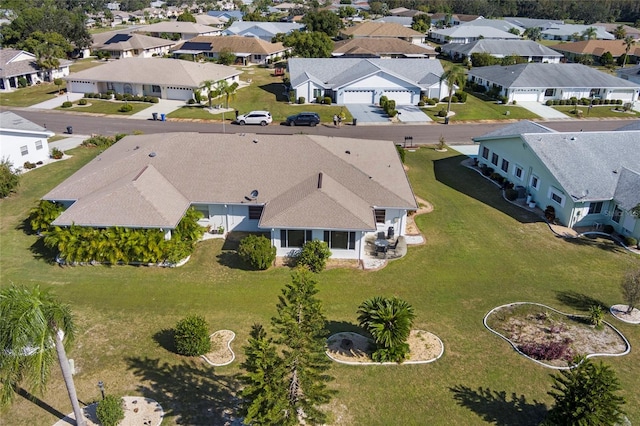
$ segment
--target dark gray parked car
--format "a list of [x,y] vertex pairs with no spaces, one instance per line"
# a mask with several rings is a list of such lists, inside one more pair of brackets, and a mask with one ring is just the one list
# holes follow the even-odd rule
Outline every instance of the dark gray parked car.
[[318,114],[313,112],[302,112],[295,115],[289,116],[286,121],[286,124],[290,126],[298,126],[302,125],[315,126],[320,123],[320,119]]

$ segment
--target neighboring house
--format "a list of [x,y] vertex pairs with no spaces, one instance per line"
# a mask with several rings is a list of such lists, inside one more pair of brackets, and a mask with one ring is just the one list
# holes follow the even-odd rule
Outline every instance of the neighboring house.
[[472,21],[479,18],[479,15],[464,15],[456,14],[438,13],[428,14],[431,18],[431,22],[433,26],[441,28],[461,25],[463,23]]
[[377,104],[383,95],[401,105],[415,105],[425,96],[431,98],[436,97],[440,99],[448,95],[447,85],[440,79],[444,71],[439,61],[426,61],[422,59],[368,59],[346,58],[293,58],[288,61],[291,89],[296,93],[296,99],[303,97],[310,103],[320,97],[330,97],[335,104]]
[[197,24],[210,26],[222,29],[227,21],[207,14],[199,14],[195,16]]
[[193,99],[193,91],[200,88],[204,81],[220,81],[224,80],[230,83],[237,82],[242,71],[231,67],[210,63],[199,63],[174,59],[158,58],[128,58],[117,61],[112,61],[100,66],[75,73],[65,78],[68,92],[83,93],[103,93],[110,91],[121,94],[129,94],[141,96],[154,96],[162,99],[183,100]]
[[343,39],[354,38],[398,38],[416,44],[421,44],[425,38],[424,34],[399,24],[393,23],[376,22],[368,21],[351,27],[345,28],[339,31],[339,38]]
[[276,248],[278,256],[287,256],[299,250],[305,242],[316,239],[326,241],[331,249],[333,258],[362,259],[365,254],[365,236],[392,228],[397,236],[406,233],[407,212],[417,210],[417,204],[393,141],[338,138],[314,135],[167,133],[129,136],[122,139],[45,195],[43,199],[63,203],[67,208],[52,224],[59,226],[127,227],[162,229],[168,239],[188,208],[192,206],[205,215],[200,224],[216,229],[221,226],[227,231],[266,232]]
[[219,11],[208,11],[207,14],[211,16],[217,17],[226,22],[230,20],[241,21],[243,17],[243,13],[238,10],[221,10]]
[[414,21],[412,17],[398,16],[385,16],[374,20],[371,22],[382,23],[393,23],[401,25],[410,29]]
[[416,58],[435,59],[437,55],[435,49],[427,45],[417,45],[398,38],[360,38],[339,41],[334,44],[334,49],[332,53],[333,57],[352,58]]
[[[563,54],[570,62],[577,62],[581,56],[589,56],[593,59],[594,63],[598,63],[602,55],[607,52],[611,53],[612,57],[615,59],[625,55],[625,51],[626,47],[623,40],[592,40],[594,39],[567,43],[562,43],[551,46],[552,49]],[[637,58],[640,57],[640,46],[633,45],[629,51],[629,56],[626,63],[632,63],[637,62]]]
[[177,56],[185,54],[190,55],[202,55],[208,58],[218,58],[220,53],[227,50],[236,56],[236,62],[242,65],[253,64],[268,64],[283,58],[291,52],[291,48],[284,47],[282,43],[271,43],[258,38],[251,37],[233,36],[214,37],[210,36],[199,36],[185,42],[172,49],[172,55]]
[[543,102],[556,99],[585,98],[596,97],[601,99],[618,100],[625,102],[635,102],[638,98],[639,85],[580,64],[555,64],[529,63],[508,66],[498,65],[471,69],[468,74],[468,80],[486,87],[489,90],[498,90],[498,94],[507,98],[508,102],[517,101],[528,101]]
[[100,33],[93,35],[93,41],[92,48],[93,52],[101,52],[108,53],[112,59],[118,59],[136,57],[149,58],[155,56],[162,56],[169,53],[169,49],[174,46],[176,42],[164,38],[154,37],[133,33]]
[[456,43],[460,44],[469,43],[477,40],[484,39],[513,40],[518,40],[522,38],[517,35],[491,27],[459,25],[454,27],[442,29],[433,29],[429,31],[428,38],[438,43]]
[[502,31],[509,32],[514,29],[518,31],[521,36],[525,29],[524,27],[517,25],[503,19],[487,19],[483,17],[480,17],[471,21],[462,23],[461,26],[470,27],[474,26],[479,27],[490,27]]
[[615,36],[607,32],[602,26],[575,24],[555,24],[549,27],[541,29],[542,38],[546,40],[555,40],[568,41],[573,40],[575,36],[582,37],[585,32],[590,28],[594,28],[596,30],[595,39],[610,40],[614,40]]
[[223,34],[240,36],[255,37],[263,40],[269,42],[278,34],[288,34],[296,30],[300,30],[304,27],[302,24],[290,22],[267,22],[245,21],[236,21],[231,24],[231,26],[224,30]]
[[33,54],[22,50],[10,49],[0,49],[0,91],[9,91],[18,88],[20,85],[19,80],[24,77],[28,86],[34,84],[44,81],[49,81],[69,75],[69,68],[73,61],[63,59],[59,59],[59,64],[58,68],[51,70],[44,70],[37,65],[37,57]]
[[138,27],[135,31],[139,33],[146,33],[154,37],[159,37],[162,35],[169,35],[176,39],[187,40],[200,35],[221,35],[221,29],[190,22],[167,21]]
[[[625,32],[625,36],[630,36],[637,40],[640,39],[640,30],[636,28],[632,27],[628,25],[622,24],[622,27]],[[592,25],[602,27],[608,32],[615,35],[616,30],[621,24],[619,23],[609,23],[597,22]]]
[[616,70],[617,76],[620,78],[640,85],[640,65],[636,65],[638,66],[630,67],[620,68]]
[[409,9],[402,7],[397,7],[399,8],[391,9],[389,11],[390,16],[407,17],[412,18],[417,15],[425,14],[426,13],[418,10]]
[[541,19],[518,17],[504,17],[503,19],[508,22],[512,23],[512,24],[522,28],[527,29],[536,27],[542,29],[551,27],[551,26],[564,24],[564,21],[560,20],[553,20]]
[[558,221],[567,227],[611,225],[618,233],[640,239],[640,219],[629,211],[640,203],[640,131],[557,132],[535,123],[527,121],[522,121],[473,139],[479,145],[479,164],[489,167],[513,183],[524,188],[538,208],[545,210],[547,206],[553,207]]
[[21,169],[25,162],[37,163],[41,161],[43,162],[49,159],[49,152],[48,139],[56,134],[12,112],[0,112],[0,160],[7,160],[13,165],[14,169]]
[[466,58],[470,58],[473,53],[487,53],[496,58],[502,58],[514,55],[524,59],[528,62],[559,63],[563,56],[562,54],[555,51],[532,40],[498,40],[483,39],[473,42],[464,44],[450,43],[442,46],[442,52],[445,53],[455,60],[462,60]]

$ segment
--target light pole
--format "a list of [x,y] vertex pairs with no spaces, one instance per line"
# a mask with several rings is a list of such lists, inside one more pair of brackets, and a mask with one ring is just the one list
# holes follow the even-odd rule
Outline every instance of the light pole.
[[103,401],[105,397],[105,390],[103,381],[99,381],[98,383],[98,387],[101,393],[102,397]]

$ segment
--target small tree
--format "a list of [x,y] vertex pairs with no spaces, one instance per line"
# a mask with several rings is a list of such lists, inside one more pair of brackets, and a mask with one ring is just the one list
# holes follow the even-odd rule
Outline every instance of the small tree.
[[311,241],[308,241],[304,244],[300,253],[297,259],[297,264],[300,266],[307,266],[311,272],[318,273],[325,269],[327,260],[332,254],[326,242],[318,240]]
[[631,313],[640,300],[640,267],[639,269],[632,270],[626,273],[621,286],[622,293],[624,300],[628,306],[627,313]]
[[264,236],[260,236],[251,234],[240,241],[238,250],[238,254],[242,260],[253,268],[260,270],[268,269],[275,259],[276,255],[276,248],[271,245],[271,241]]
[[124,411],[122,398],[117,397],[113,395],[106,395],[105,398],[98,403],[96,409],[96,414],[102,426],[117,426],[120,421],[124,419]]
[[6,158],[3,158],[0,162],[0,198],[4,198],[8,196],[13,192],[14,192],[19,184],[20,176],[18,172],[13,168],[13,164]]
[[60,78],[56,78],[54,79],[54,83],[57,87],[59,93],[61,90],[61,86],[65,83],[63,82],[65,81]]
[[591,360],[584,357],[576,357],[573,362],[577,364],[574,368],[562,371],[557,375],[552,375],[553,382],[552,391],[547,393],[555,399],[555,404],[549,413],[545,424],[556,425],[611,425],[621,423],[624,412],[621,407],[625,402],[623,398],[615,393],[621,389],[615,372],[601,362],[594,364]]
[[592,305],[589,310],[589,320],[591,324],[595,326],[595,328],[600,329],[602,328],[604,319],[604,312],[599,305]]
[[377,346],[376,350],[372,356],[376,362],[402,362],[406,357],[409,351],[409,346],[406,342],[409,336],[415,314],[411,305],[404,301],[395,297],[387,298],[377,296],[362,303],[358,309],[358,320],[360,325],[371,334]]
[[224,65],[229,65],[233,64],[236,60],[236,55],[228,48],[224,48],[219,52],[218,59],[218,63]]
[[208,325],[203,316],[193,315],[185,318],[178,322],[175,329],[175,345],[177,353],[187,356],[197,356],[205,354],[211,350],[211,343],[208,330]]

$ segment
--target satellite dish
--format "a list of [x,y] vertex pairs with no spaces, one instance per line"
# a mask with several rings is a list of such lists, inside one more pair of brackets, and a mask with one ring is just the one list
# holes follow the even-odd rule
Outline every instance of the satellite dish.
[[250,198],[252,199],[256,199],[257,198],[259,194],[258,190],[253,190],[250,194]]

